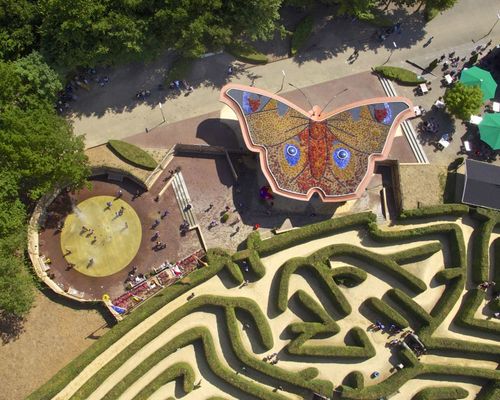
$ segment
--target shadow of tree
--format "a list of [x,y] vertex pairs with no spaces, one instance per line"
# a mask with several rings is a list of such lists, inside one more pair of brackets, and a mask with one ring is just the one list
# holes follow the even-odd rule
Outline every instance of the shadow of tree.
[[24,325],[25,319],[16,315],[2,311],[0,311],[0,339],[3,345],[13,341],[17,340],[24,331]]

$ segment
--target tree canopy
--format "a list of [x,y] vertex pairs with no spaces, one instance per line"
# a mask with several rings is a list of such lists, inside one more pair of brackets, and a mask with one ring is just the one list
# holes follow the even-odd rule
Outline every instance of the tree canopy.
[[462,120],[469,120],[471,115],[478,113],[483,103],[483,95],[481,89],[476,86],[467,86],[458,81],[453,87],[447,90],[444,96],[444,100],[447,108],[453,115]]
[[44,62],[41,54],[33,53],[12,62],[0,62],[0,143],[0,311],[22,315],[29,310],[33,297],[31,279],[25,264],[24,249],[26,245],[27,217],[27,210],[33,203],[46,193],[61,185],[73,188],[83,187],[90,172],[84,152],[83,137],[75,137],[68,122],[56,114],[53,105],[56,94],[62,86],[57,74]]

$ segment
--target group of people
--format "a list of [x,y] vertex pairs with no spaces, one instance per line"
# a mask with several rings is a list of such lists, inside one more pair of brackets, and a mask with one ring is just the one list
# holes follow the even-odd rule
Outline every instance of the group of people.
[[486,291],[490,288],[494,287],[496,284],[496,282],[492,281],[485,281],[481,283],[476,287],[481,290]]
[[392,335],[393,334],[397,334],[403,331],[402,330],[402,329],[394,324],[390,324],[386,330],[386,325],[380,321],[377,321],[371,325],[367,328],[371,331],[379,331],[386,332]]
[[274,365],[278,363],[279,359],[278,353],[275,352],[263,358],[263,361],[268,362],[272,365]]

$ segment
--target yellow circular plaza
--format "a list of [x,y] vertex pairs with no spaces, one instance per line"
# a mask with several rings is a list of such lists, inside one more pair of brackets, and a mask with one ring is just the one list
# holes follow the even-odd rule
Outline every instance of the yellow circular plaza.
[[61,235],[61,248],[67,262],[73,264],[73,268],[83,274],[94,277],[102,277],[111,275],[123,269],[132,261],[140,246],[142,234],[140,219],[134,209],[125,201],[109,196],[96,196],[79,203],[71,214],[66,218]]

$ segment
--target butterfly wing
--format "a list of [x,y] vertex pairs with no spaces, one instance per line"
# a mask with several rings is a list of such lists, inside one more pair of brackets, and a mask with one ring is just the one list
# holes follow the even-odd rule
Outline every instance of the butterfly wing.
[[245,89],[231,87],[225,91],[226,96],[232,101],[227,103],[238,111],[245,141],[251,150],[264,152],[265,157],[261,157],[261,164],[268,180],[274,191],[284,191],[303,195],[306,193],[297,186],[296,181],[299,176],[308,170],[308,150],[307,131],[310,120],[306,112],[293,105],[278,96],[273,97],[269,94],[254,88],[245,87]]
[[309,199],[314,192],[318,192],[325,201],[339,201],[354,195],[366,175],[370,165],[370,155],[383,153],[389,134],[396,119],[409,106],[406,102],[372,103],[364,106],[354,107],[333,115],[321,121],[311,120],[307,113],[280,97],[255,88],[236,85],[229,85],[222,89],[221,100],[232,107],[238,114],[245,142],[252,151],[258,151],[261,155],[260,160],[262,169],[274,191],[286,196],[299,199]]
[[344,188],[342,196],[353,194],[359,191],[360,186],[367,175],[374,162],[373,158],[380,158],[391,145],[387,143],[392,141],[393,132],[402,114],[408,110],[409,106],[406,102],[398,101],[388,101],[367,104],[351,108],[327,118],[325,122],[329,129],[330,153],[328,161],[328,167],[325,172],[324,179],[339,181]]

